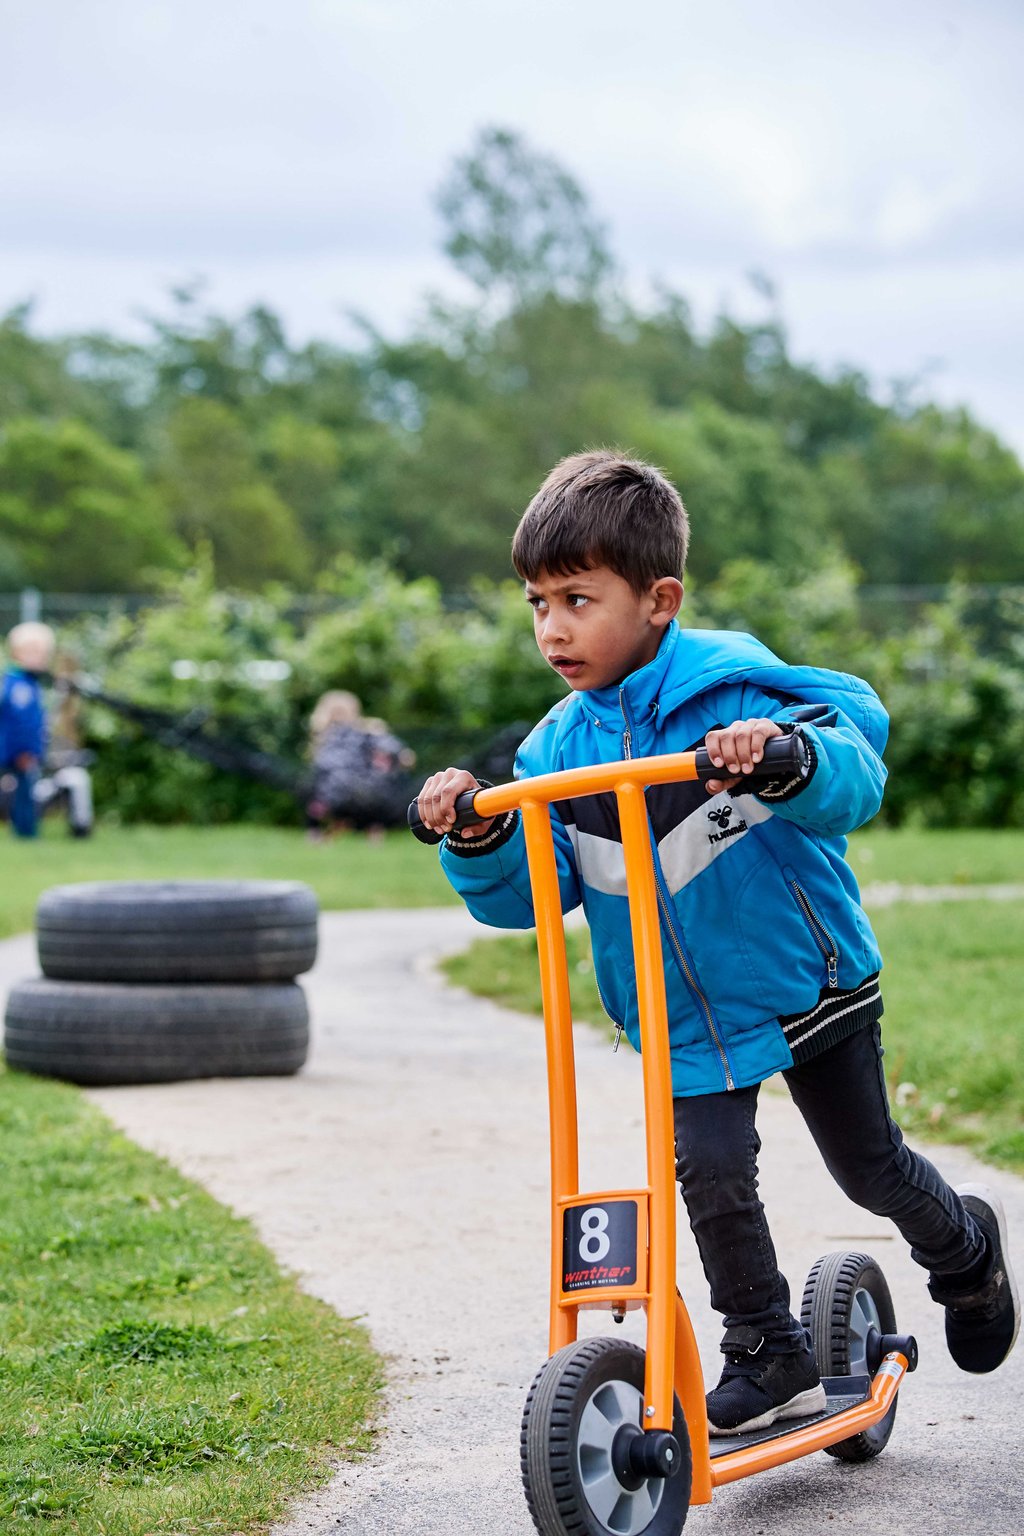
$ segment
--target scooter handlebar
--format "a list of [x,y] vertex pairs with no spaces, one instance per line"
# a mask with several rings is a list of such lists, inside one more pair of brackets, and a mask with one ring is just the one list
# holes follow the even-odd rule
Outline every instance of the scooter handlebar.
[[[457,831],[481,819],[474,809],[475,790],[466,790],[458,795],[454,805],[456,817],[451,830]],[[419,816],[417,801],[412,801],[408,807],[407,818],[409,827],[415,837],[424,844],[436,844],[441,842],[446,834],[437,832],[425,826]]]
[[[769,782],[794,775],[806,776],[810,766],[810,756],[806,742],[798,729],[789,735],[770,738],[765,744],[762,759],[750,773],[742,776],[744,785]],[[455,800],[456,818],[451,830],[458,831],[481,819],[474,807],[476,790],[465,790]],[[412,801],[407,810],[408,825],[415,837],[424,844],[439,844],[446,835],[427,828],[420,819],[417,801]],[[724,769],[713,766],[706,748],[695,749],[693,756],[697,779],[702,783],[712,779],[730,776]]]
[[[804,778],[810,769],[811,759],[806,740],[797,728],[791,734],[770,738],[764,743],[762,760],[754,765],[751,773],[742,775],[743,785],[755,783],[763,784],[797,775]],[[725,769],[713,766],[706,748],[700,747],[694,753],[696,776],[702,784],[710,779],[733,777]]]

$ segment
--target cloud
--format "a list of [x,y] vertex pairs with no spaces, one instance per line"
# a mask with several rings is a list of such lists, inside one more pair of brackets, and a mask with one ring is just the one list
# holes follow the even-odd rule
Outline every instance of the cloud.
[[[111,315],[113,289],[136,295],[162,275],[209,271],[225,294],[253,293],[289,314],[311,315],[307,290],[358,306],[394,326],[439,272],[440,233],[431,197],[450,162],[483,123],[507,123],[567,166],[586,188],[623,267],[637,283],[660,273],[682,286],[726,288],[753,266],[782,279],[794,322],[804,325],[801,294],[831,288],[833,310],[870,304],[870,278],[916,285],[930,271],[943,297],[934,321],[939,352],[958,291],[974,293],[980,272],[1009,273],[1024,252],[1023,106],[1018,80],[1024,11],[998,0],[867,1],[858,7],[810,6],[803,0],[738,0],[712,7],[689,0],[574,0],[432,0],[222,0],[89,0],[42,0],[30,7],[0,0],[6,84],[0,106],[0,194],[6,255],[0,262],[0,303],[22,296],[33,273],[48,295],[44,316]],[[1024,346],[1011,315],[1017,293],[991,286],[986,315]],[[899,346],[899,305],[889,319]]]

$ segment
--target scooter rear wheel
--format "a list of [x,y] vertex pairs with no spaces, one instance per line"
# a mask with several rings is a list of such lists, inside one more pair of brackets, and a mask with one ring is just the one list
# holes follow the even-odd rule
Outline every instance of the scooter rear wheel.
[[[821,1376],[873,1376],[874,1366],[872,1336],[896,1332],[895,1314],[888,1285],[876,1261],[865,1253],[839,1252],[821,1257],[810,1270],[803,1297],[800,1319],[809,1332]],[[846,1462],[862,1462],[877,1456],[886,1446],[895,1424],[896,1401],[886,1416],[871,1428],[825,1449],[827,1454]]]
[[685,1524],[691,1490],[692,1468],[688,1434],[678,1399],[674,1400],[673,1432],[680,1448],[679,1469],[669,1477],[639,1477],[629,1471],[623,1449],[643,1426],[644,1352],[634,1345],[604,1336],[568,1344],[545,1363],[532,1384],[525,1406],[521,1432],[521,1468],[526,1499],[538,1532],[546,1536],[677,1536]]

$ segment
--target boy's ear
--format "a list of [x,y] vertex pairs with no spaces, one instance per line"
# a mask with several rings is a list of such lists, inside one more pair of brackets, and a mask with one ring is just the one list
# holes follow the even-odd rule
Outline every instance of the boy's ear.
[[652,623],[657,627],[666,627],[677,616],[683,601],[684,590],[682,582],[675,578],[665,577],[656,581],[649,590],[653,605],[650,617]]

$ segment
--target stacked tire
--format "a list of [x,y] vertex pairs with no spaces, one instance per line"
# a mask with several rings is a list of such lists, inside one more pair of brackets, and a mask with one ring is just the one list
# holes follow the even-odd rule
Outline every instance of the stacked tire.
[[44,893],[37,910],[37,940],[42,977],[15,985],[9,994],[5,1019],[5,1057],[10,1067],[86,1085],[138,1084],[210,1077],[288,1075],[299,1071],[309,1051],[309,1015],[304,991],[295,979],[313,965],[317,948],[317,902],[311,889],[296,882],[262,881],[100,882],[58,887]]

